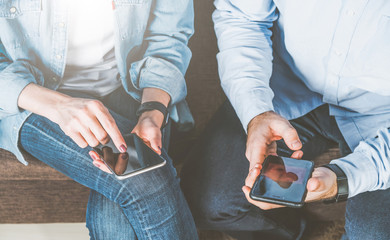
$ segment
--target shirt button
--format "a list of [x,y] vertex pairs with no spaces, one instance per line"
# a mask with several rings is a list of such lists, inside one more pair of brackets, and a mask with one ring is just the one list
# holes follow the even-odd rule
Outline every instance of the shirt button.
[[12,13],[15,13],[17,11],[16,7],[12,7],[8,10]]
[[57,82],[57,78],[56,77],[52,77],[52,80],[55,82]]
[[62,56],[60,55],[56,55],[56,58],[59,60],[63,59],[62,58]]
[[336,80],[334,79],[333,78],[330,82],[331,85],[335,85],[336,84]]
[[64,22],[60,22],[59,24],[58,22],[58,26],[61,28],[65,27],[65,23]]
[[347,15],[350,16],[354,16],[355,15],[355,11],[351,10],[349,10],[348,12],[347,10]]
[[337,50],[335,50],[335,54],[338,56],[341,56],[342,54],[343,53]]

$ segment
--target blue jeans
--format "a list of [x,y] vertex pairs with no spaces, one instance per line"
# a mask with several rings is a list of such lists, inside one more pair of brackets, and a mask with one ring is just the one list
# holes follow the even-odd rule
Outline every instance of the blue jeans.
[[[196,224],[199,228],[225,231],[238,239],[299,239],[305,226],[303,218],[299,209],[284,208],[264,211],[250,204],[246,199],[241,189],[248,173],[249,163],[245,156],[246,135],[238,118],[228,100],[214,116],[197,143],[181,172],[182,180],[181,185],[194,216]],[[390,229],[388,225],[390,218],[388,211],[390,204],[390,190],[363,193],[348,200],[346,212],[346,239],[390,239]],[[350,150],[341,134],[333,117],[329,116],[329,110],[328,105],[323,105],[300,118],[290,121],[298,133],[303,144],[303,159],[313,159],[337,142],[343,155],[349,154]],[[282,141],[278,141],[278,154],[282,156],[289,156],[293,153]]]
[[[38,159],[80,183],[91,189],[87,213],[87,226],[90,231],[91,239],[103,240],[138,239],[197,239],[197,232],[190,211],[179,186],[179,180],[171,160],[163,167],[123,180],[118,180],[112,175],[104,172],[92,165],[92,161],[88,153],[92,149],[88,147],[84,149],[79,148],[69,137],[65,135],[58,125],[43,117],[33,114],[25,122],[20,133],[20,144],[23,149]],[[139,104],[125,93],[124,89],[118,89],[106,97],[100,99],[110,111],[122,133],[129,133],[137,122],[135,114]],[[165,128],[163,143],[166,149],[168,141],[169,130]],[[69,96],[88,97],[84,94],[73,92],[66,92]]]

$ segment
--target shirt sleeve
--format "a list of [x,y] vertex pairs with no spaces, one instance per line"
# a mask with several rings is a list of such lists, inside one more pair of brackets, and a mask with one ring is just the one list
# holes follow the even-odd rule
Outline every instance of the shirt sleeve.
[[337,164],[345,173],[348,179],[349,197],[357,196],[357,194],[369,191],[382,190],[390,188],[390,130],[386,128],[378,130],[376,137],[368,139],[359,143],[359,144],[351,154],[345,157],[331,161],[331,163]]
[[273,110],[272,100],[273,98],[273,93],[269,86],[269,82],[272,72],[272,46],[271,37],[272,33],[270,29],[277,18],[276,8],[272,0],[215,0],[216,9],[213,15],[219,50],[217,57],[222,88],[233,106],[245,130],[247,130],[247,126],[251,119],[257,115],[267,111]]
[[23,110],[19,108],[17,103],[19,96],[22,91],[28,84],[33,83],[41,82],[43,85],[43,77],[39,70],[26,61],[22,60],[15,61],[11,61],[7,56],[6,50],[4,46],[0,40],[0,119],[12,115],[17,114],[23,111]]
[[162,89],[170,95],[172,104],[179,102],[185,98],[187,91],[184,76],[189,64],[191,57],[191,52],[187,45],[189,39],[192,35],[194,30],[194,17],[192,0],[158,0],[152,5],[151,14],[149,19],[148,28],[145,34],[144,40],[147,47],[143,59],[132,64],[130,71],[131,80],[134,86],[140,90],[144,88],[150,87]]

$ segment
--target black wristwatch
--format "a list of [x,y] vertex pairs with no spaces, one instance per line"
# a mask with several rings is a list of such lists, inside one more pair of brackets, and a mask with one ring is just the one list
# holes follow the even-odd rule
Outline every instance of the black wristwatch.
[[144,112],[156,110],[160,111],[163,114],[164,118],[163,123],[161,127],[162,128],[164,128],[168,122],[169,118],[169,112],[167,107],[163,104],[159,102],[155,101],[150,101],[152,102],[146,102],[141,104],[136,113],[136,116],[139,118]]
[[337,178],[337,192],[336,196],[332,199],[328,199],[323,201],[325,203],[331,203],[345,201],[348,199],[348,182],[347,177],[344,172],[340,167],[335,164],[326,164],[328,165],[324,165],[321,167],[325,167],[331,170],[336,174]]

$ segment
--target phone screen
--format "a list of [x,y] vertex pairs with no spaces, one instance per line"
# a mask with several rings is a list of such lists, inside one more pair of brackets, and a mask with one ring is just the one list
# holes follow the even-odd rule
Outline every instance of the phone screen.
[[313,170],[313,164],[311,161],[294,159],[275,156],[268,156],[264,162],[262,170],[251,191],[251,196],[253,199],[263,201],[281,204],[289,206],[299,207],[303,205],[304,200],[306,193],[306,184]]
[[159,155],[143,142],[144,141],[135,134],[122,135],[123,136],[127,145],[127,151],[121,154],[111,140],[107,144],[96,147],[94,149],[99,155],[109,169],[114,174],[119,178],[125,178],[130,177],[143,172],[159,167],[163,166],[166,162],[165,158]]

